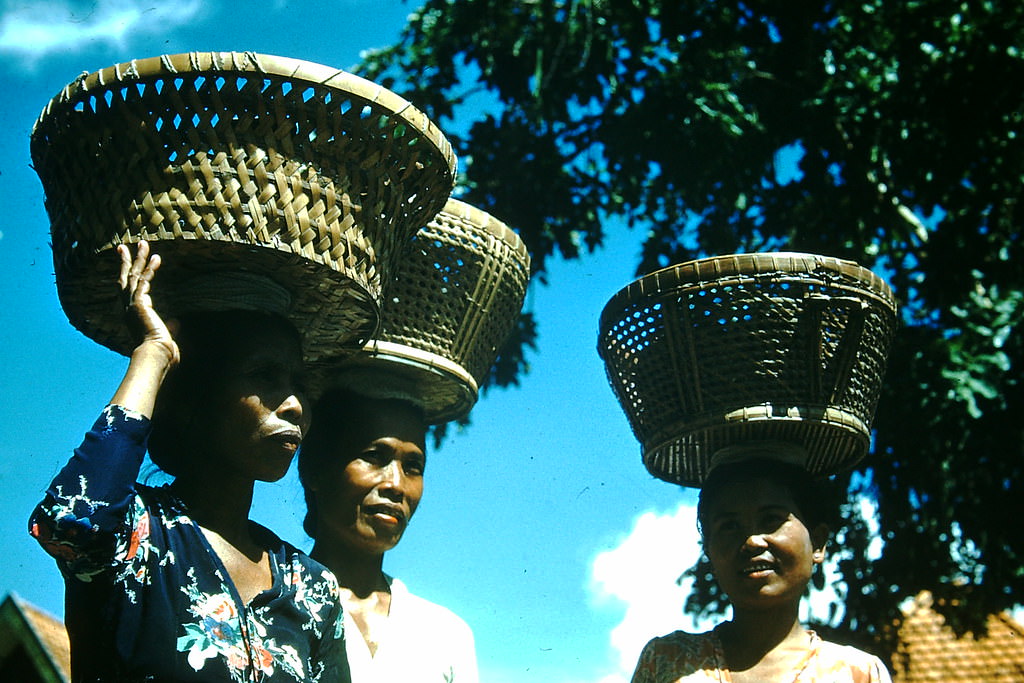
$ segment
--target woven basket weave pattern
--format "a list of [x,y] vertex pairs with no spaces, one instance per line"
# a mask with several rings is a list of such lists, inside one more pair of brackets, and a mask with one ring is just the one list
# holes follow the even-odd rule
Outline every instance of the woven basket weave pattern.
[[[117,258],[97,256],[121,243],[151,240],[158,252],[183,241],[199,240],[212,245],[205,251],[212,261],[236,262],[240,268],[262,267],[250,255],[257,247],[284,253],[290,266],[307,272],[312,264],[331,269],[317,302],[303,302],[307,307],[344,305],[345,313],[332,312],[336,329],[324,330],[325,338],[366,337],[374,331],[384,272],[392,272],[413,232],[441,207],[452,187],[455,160],[447,141],[425,117],[392,93],[344,72],[295,60],[242,53],[194,53],[133,62],[91,74],[70,85],[44,109],[33,133],[32,155],[47,195],[59,289],[69,315],[94,305],[115,269]],[[111,321],[111,329],[91,330],[105,314],[71,321],[92,336],[110,337],[112,346],[123,346],[118,321]],[[318,316],[312,308],[301,316]]]
[[796,440],[812,454],[808,467],[821,474],[850,466],[866,452],[886,355],[895,327],[895,305],[887,288],[875,275],[848,262],[800,255],[748,255],[686,264],[644,278],[612,298],[602,316],[600,346],[614,390],[644,450],[646,464],[656,476],[693,485],[704,479],[712,452],[741,440]]
[[467,414],[477,400],[478,390],[494,362],[500,348],[518,320],[530,274],[530,258],[522,241],[513,231],[489,214],[453,198],[437,216],[415,235],[411,251],[387,289],[380,337],[365,348],[364,353],[343,363],[336,372],[342,383],[356,369],[371,368],[372,372],[361,377],[401,377],[423,405],[428,421],[437,424]]
[[490,217],[484,223],[483,212],[470,213],[454,204],[454,199],[432,222],[418,232],[413,241],[414,256],[404,264],[398,280],[389,291],[389,299],[383,313],[382,339],[415,347],[447,358],[462,365],[478,384],[482,381],[519,315],[529,277],[529,258],[521,241],[513,232]]

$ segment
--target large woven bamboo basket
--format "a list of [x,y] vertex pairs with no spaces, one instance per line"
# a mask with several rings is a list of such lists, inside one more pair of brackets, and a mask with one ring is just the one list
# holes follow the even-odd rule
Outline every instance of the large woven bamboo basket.
[[888,350],[896,325],[896,303],[890,289],[876,274],[852,262],[808,254],[764,253],[732,255],[698,260],[660,270],[625,287],[608,302],[601,315],[599,348],[613,389],[642,447],[644,464],[655,477],[689,486],[700,486],[713,463],[713,456],[730,446],[756,442],[794,443],[806,457],[803,463],[813,474],[830,474],[851,467],[866,454]]
[[387,291],[380,335],[332,375],[336,383],[360,382],[350,388],[388,391],[389,382],[423,404],[428,422],[439,423],[465,415],[477,401],[478,390],[520,314],[530,274],[530,256],[518,235],[495,217],[462,201],[450,199],[441,212],[415,235],[413,247]]
[[131,348],[117,300],[115,246],[147,239],[165,261],[153,292],[158,311],[175,316],[161,296],[197,273],[240,271],[267,276],[290,292],[290,316],[304,333],[309,358],[335,354],[346,342],[356,349],[376,332],[383,286],[416,231],[444,205],[454,184],[455,158],[448,140],[427,117],[394,93],[342,70],[293,59],[249,53],[198,52],[131,61],[81,76],[55,96],[37,120],[31,139],[32,159],[44,187],[51,227],[58,295],[71,323],[91,338],[124,354]]

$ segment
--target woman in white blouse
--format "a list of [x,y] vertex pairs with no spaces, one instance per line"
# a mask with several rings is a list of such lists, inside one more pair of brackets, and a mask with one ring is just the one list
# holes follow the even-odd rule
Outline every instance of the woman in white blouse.
[[345,617],[347,653],[354,683],[381,681],[478,683],[478,676],[473,635],[467,624],[452,611],[410,593],[403,583],[383,571],[384,554],[398,544],[422,497],[426,461],[425,444],[426,424],[422,410],[410,397],[374,398],[339,389],[324,395],[314,408],[313,425],[300,453],[300,467],[308,508],[304,528],[316,540],[310,555],[333,571],[341,585]]

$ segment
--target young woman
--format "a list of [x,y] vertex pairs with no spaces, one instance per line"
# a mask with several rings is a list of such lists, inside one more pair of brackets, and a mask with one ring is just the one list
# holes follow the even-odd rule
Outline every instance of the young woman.
[[701,491],[698,507],[698,521],[706,554],[711,563],[716,580],[731,602],[733,617],[708,633],[692,634],[679,631],[650,641],[643,651],[632,680],[636,683],[783,681],[789,683],[828,681],[832,683],[889,683],[889,674],[879,659],[854,648],[827,642],[798,622],[799,605],[816,566],[824,562],[828,531],[819,491],[801,466],[757,458],[714,467]]
[[[161,262],[142,241],[135,257],[122,245],[119,281],[131,325],[141,336],[117,391],[80,447],[53,482],[30,520],[30,531],[57,561],[66,581],[66,622],[71,641],[73,678],[77,681],[347,681],[338,586],[328,571],[248,518],[255,481],[279,480],[289,467],[309,423],[301,385],[302,365],[299,336],[285,320],[263,313],[238,311],[184,316],[174,335],[153,307],[149,289]],[[153,488],[136,483],[148,440],[153,461],[175,478],[171,485]]]
[[309,508],[304,527],[316,541],[310,555],[334,571],[341,586],[346,622],[346,646],[353,682],[384,681],[477,683],[478,676],[472,632],[463,620],[447,609],[410,593],[403,583],[383,572],[384,554],[399,543],[423,495],[426,423],[422,412],[414,402],[400,398],[372,398],[339,390],[325,394],[314,409],[313,426],[300,454],[300,470]]

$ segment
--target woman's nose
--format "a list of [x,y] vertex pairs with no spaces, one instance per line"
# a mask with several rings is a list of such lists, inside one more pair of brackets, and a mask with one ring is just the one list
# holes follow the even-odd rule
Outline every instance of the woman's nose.
[[383,490],[398,494],[400,496],[405,494],[406,477],[401,464],[396,460],[391,460],[382,470],[382,476],[381,485]]
[[747,534],[743,544],[743,548],[759,551],[768,547],[765,533],[750,533]]
[[280,403],[276,411],[281,416],[296,424],[301,423],[304,415],[304,408],[302,402],[296,393],[291,393]]

